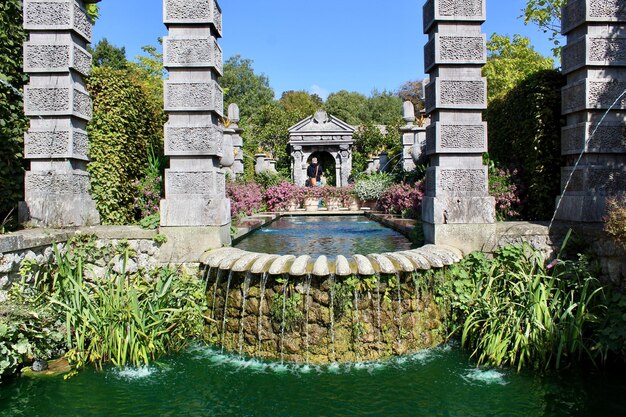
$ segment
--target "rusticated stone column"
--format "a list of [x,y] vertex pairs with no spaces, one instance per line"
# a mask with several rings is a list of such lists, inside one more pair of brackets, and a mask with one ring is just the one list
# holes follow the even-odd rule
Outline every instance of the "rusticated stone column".
[[481,69],[486,61],[486,37],[481,32],[481,25],[486,19],[486,0],[428,0],[423,8],[424,30],[430,37],[425,47],[425,69],[431,79],[426,88],[426,111],[431,117],[431,124],[426,131],[427,152],[430,156],[430,166],[427,171],[426,186],[422,215],[425,238],[430,243],[453,245],[467,252],[492,246],[495,235],[495,203],[488,193],[488,172],[482,161],[482,155],[487,149],[487,126],[482,120],[482,111],[487,107],[487,82],[481,75]]
[[169,117],[165,130],[165,154],[170,157],[170,166],[165,173],[165,198],[161,203],[161,229],[168,237],[168,245],[173,251],[164,256],[179,261],[196,259],[203,251],[229,243],[230,203],[225,194],[225,176],[219,164],[223,154],[223,132],[218,126],[218,120],[223,114],[223,93],[217,81],[222,72],[222,52],[217,41],[222,32],[221,10],[216,0],[163,0],[164,22],[169,32],[164,39],[164,64],[169,73],[169,77],[164,86],[165,110]]
[[[567,76],[567,84],[562,91],[562,109],[567,121],[562,131],[562,154],[566,159],[566,164],[562,169],[562,194],[559,198],[556,219],[570,221],[593,222],[601,221],[605,210],[606,197],[626,192],[626,2],[622,0],[568,0],[562,11],[562,32],[567,38],[567,43],[562,52],[562,70]],[[579,165],[574,168],[579,157]]]
[[30,169],[25,176],[25,201],[20,204],[19,212],[20,222],[43,227],[62,227],[98,224],[100,220],[95,204],[89,194],[90,182],[86,167],[88,160],[88,141],[86,126],[92,115],[92,103],[83,80],[90,72],[92,59],[86,48],[92,37],[92,22],[85,9],[85,4],[98,2],[100,0],[24,0],[23,23],[29,37],[24,44],[24,70],[31,78],[24,90],[24,112],[30,119],[30,126],[25,136],[24,157],[30,161]]

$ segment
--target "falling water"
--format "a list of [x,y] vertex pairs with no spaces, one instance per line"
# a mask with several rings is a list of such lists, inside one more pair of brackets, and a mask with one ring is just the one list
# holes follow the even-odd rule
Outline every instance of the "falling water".
[[381,305],[380,282],[380,274],[376,274],[377,284],[377,316],[378,340],[379,348],[381,347],[382,343],[382,337],[381,314]]
[[23,97],[23,93],[19,90],[17,89],[9,83],[1,78],[0,79],[0,84],[2,84],[9,88],[10,90],[16,94],[21,97]]
[[281,365],[284,361],[284,340],[285,326],[286,304],[287,295],[288,279],[289,275],[285,275],[285,282],[283,288],[283,300],[282,311],[281,328],[280,347],[281,361]]
[[206,268],[205,267],[205,272],[203,276],[203,280],[205,284],[204,293],[206,296],[208,289],[208,285],[211,273],[212,268],[210,266]]
[[244,332],[244,322],[246,310],[246,306],[247,296],[249,291],[251,278],[251,273],[252,272],[248,271],[245,276],[244,283],[242,303],[242,308],[240,318],[239,338],[238,343],[239,341],[238,350],[239,354],[241,354],[243,350]]
[[212,308],[212,320],[216,320],[216,309],[217,291],[218,285],[221,277],[222,271],[223,270],[219,269],[216,275],[216,279],[213,293]]
[[334,291],[335,277],[332,273],[329,278],[330,294],[330,313],[329,311],[330,328],[331,348],[333,360],[336,360],[335,345],[334,320]]
[[305,358],[307,365],[309,362],[309,297],[311,285],[311,275],[308,273],[307,278],[306,294],[305,305],[305,344],[306,354]]
[[259,306],[258,327],[258,342],[257,351],[261,351],[262,335],[262,330],[263,324],[262,326],[263,314],[263,305],[265,293],[266,286],[268,277],[268,273],[264,272],[262,276],[261,282]]
[[223,318],[222,328],[221,343],[221,349],[223,352],[224,348],[225,336],[226,332],[227,314],[227,310],[231,280],[232,280],[233,271],[231,270],[228,275],[227,284],[226,288],[224,305]]
[[395,275],[397,283],[397,319],[398,333],[397,337],[398,349],[400,349],[401,340],[402,336],[402,302],[401,287],[400,274],[396,273]]
[[[596,133],[599,128],[609,113],[615,106],[626,94],[626,88],[616,99],[607,110],[603,115],[589,137],[585,142],[583,149],[577,159],[562,191],[560,196],[564,196],[566,191],[577,168],[582,158],[585,153],[588,143],[592,140]],[[551,230],[557,214],[561,204],[562,198],[559,198],[556,207],[549,225],[549,230]]]
[[360,361],[360,350],[361,328],[360,317],[358,305],[359,304],[358,291],[356,287],[354,290],[354,302],[355,320],[353,332],[353,337],[354,335],[356,341],[356,345],[355,354],[356,352],[357,361]]

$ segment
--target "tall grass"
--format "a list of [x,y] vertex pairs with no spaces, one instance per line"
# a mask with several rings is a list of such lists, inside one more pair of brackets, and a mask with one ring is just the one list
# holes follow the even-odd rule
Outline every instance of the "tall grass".
[[109,271],[105,277],[87,281],[83,258],[62,253],[55,248],[56,261],[54,266],[40,270],[35,275],[35,284],[47,297],[52,306],[65,320],[68,351],[67,357],[78,367],[88,363],[100,368],[106,363],[111,362],[118,367],[146,365],[160,355],[185,348],[190,339],[202,337],[204,321],[203,313],[207,308],[203,284],[196,278],[167,269],[156,270],[151,276],[125,273],[116,274]]
[[471,350],[478,363],[500,366],[547,368],[553,365],[558,368],[587,354],[593,360],[596,354],[593,350],[597,344],[589,338],[601,312],[604,298],[601,287],[589,272],[586,259],[582,257],[576,261],[556,261],[546,266],[542,255],[527,244],[519,246],[509,246],[502,249],[489,261],[481,254],[473,255],[459,268],[466,268],[461,275],[465,278],[465,284],[453,286],[457,289],[461,288],[465,294],[456,295],[457,302],[453,305],[461,319],[461,341],[463,346]]

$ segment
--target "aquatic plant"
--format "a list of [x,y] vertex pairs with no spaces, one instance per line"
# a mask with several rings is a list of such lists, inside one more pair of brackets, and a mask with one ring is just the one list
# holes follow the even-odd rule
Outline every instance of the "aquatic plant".
[[471,350],[478,363],[499,366],[513,366],[519,369],[529,367],[545,369],[551,366],[559,367],[580,359],[583,354],[594,360],[596,341],[591,337],[602,313],[603,294],[597,280],[590,274],[587,259],[582,256],[576,261],[555,260],[546,266],[542,254],[526,244],[518,246],[507,246],[495,253],[493,260],[489,260],[481,253],[469,255],[460,265],[452,267],[449,273],[453,278],[450,292],[454,294],[448,301],[460,325],[462,345]]
[[196,278],[179,271],[164,268],[156,269],[147,274],[125,272],[131,252],[126,246],[117,250],[123,251],[122,272],[118,273],[108,270],[105,276],[98,278],[89,273],[88,258],[74,252],[67,254],[55,247],[55,263],[27,273],[34,283],[35,297],[43,298],[52,309],[56,317],[64,318],[66,343],[68,351],[67,358],[78,368],[89,363],[99,368],[109,361],[120,367],[128,365],[138,366],[146,364],[163,354],[182,349],[194,338],[202,338],[204,321],[203,312],[208,308],[204,291],[204,284]]

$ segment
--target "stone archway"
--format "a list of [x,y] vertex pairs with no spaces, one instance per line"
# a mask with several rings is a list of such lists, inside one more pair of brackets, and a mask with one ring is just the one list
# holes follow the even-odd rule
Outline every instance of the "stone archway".
[[340,165],[340,162],[338,162],[336,156],[325,150],[320,150],[312,153],[307,160],[307,167],[310,163],[312,158],[315,157],[317,158],[319,163],[323,170],[324,175],[326,178],[326,185],[333,186],[337,186],[337,181],[338,175],[336,174],[340,171],[337,169]]
[[292,180],[297,185],[304,186],[306,179],[306,172],[311,156],[316,153],[328,154],[334,160],[335,170],[335,186],[346,186],[352,170],[352,152],[354,127],[323,111],[318,111],[313,115],[297,123],[289,129],[289,144],[291,149],[292,163]]

